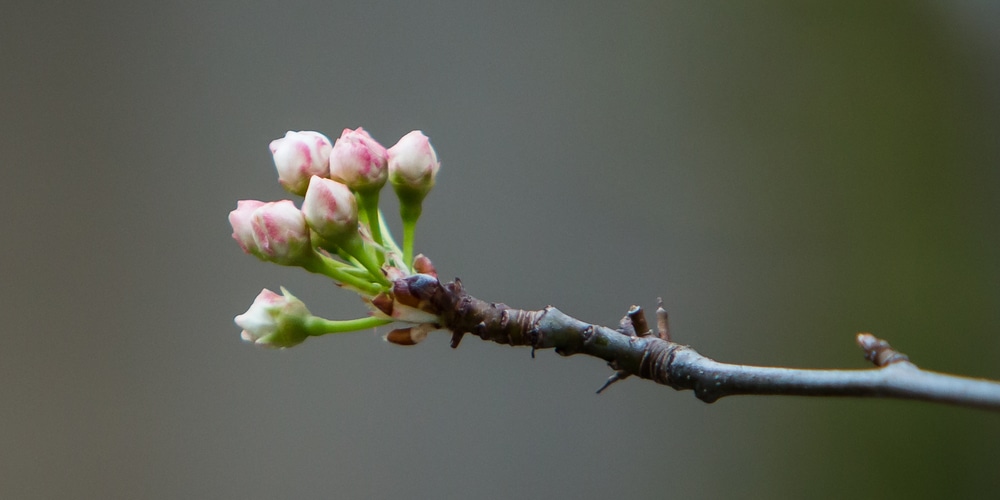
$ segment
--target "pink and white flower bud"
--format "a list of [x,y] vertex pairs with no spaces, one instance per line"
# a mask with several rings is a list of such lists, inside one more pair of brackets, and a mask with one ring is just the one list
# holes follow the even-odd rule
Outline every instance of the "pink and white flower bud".
[[404,136],[393,146],[388,151],[389,158],[388,162],[389,180],[399,193],[400,188],[425,195],[433,187],[440,164],[435,151],[431,145],[429,140],[420,130],[414,130]]
[[244,340],[258,345],[279,348],[291,347],[304,341],[309,335],[305,325],[306,321],[311,315],[304,303],[282,288],[283,295],[279,295],[267,289],[262,290],[246,313],[236,316],[234,320],[237,325],[243,329],[241,336]]
[[336,140],[330,155],[329,175],[331,179],[338,181],[355,191],[377,191],[384,185],[387,179],[387,152],[386,148],[373,139],[362,127],[355,130],[344,129],[341,137]]
[[331,143],[327,137],[317,132],[311,131],[304,131],[298,132],[288,131],[284,137],[275,140],[270,143],[270,147],[279,178],[279,182],[287,191],[300,196],[304,194],[308,186],[309,180],[312,175],[327,176],[329,171],[329,160],[332,149]]
[[302,265],[312,253],[309,229],[302,213],[289,199],[275,202],[265,203],[254,210],[250,219],[253,236],[259,256],[263,259],[284,265]]
[[265,204],[264,202],[255,200],[239,200],[238,205],[236,210],[230,212],[229,217],[229,221],[233,229],[233,237],[244,252],[260,257],[261,255],[254,238],[254,233],[251,222],[251,217],[254,211]]
[[302,212],[309,227],[326,240],[336,243],[351,235],[358,235],[358,211],[356,198],[345,185],[335,181],[314,176],[311,180],[303,202]]

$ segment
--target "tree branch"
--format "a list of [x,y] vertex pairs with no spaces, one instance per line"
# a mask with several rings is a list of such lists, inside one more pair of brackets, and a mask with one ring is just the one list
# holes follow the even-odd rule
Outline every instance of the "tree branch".
[[866,333],[857,334],[857,342],[877,368],[854,370],[800,369],[754,366],[722,363],[701,355],[691,347],[672,342],[669,335],[666,313],[661,306],[657,312],[657,333],[651,332],[640,308],[632,306],[618,329],[589,324],[571,317],[550,306],[536,311],[514,309],[502,304],[482,301],[466,293],[459,280],[444,284],[425,275],[415,275],[396,281],[395,288],[396,297],[409,296],[408,301],[441,318],[440,326],[453,332],[451,345],[455,348],[466,333],[497,343],[539,349],[553,348],[560,355],[584,354],[604,359],[615,372],[598,392],[615,382],[633,375],[681,390],[693,390],[698,398],[707,403],[732,395],[785,395],[870,397],[920,400],[1000,411],[1000,383],[922,370],[886,342]]

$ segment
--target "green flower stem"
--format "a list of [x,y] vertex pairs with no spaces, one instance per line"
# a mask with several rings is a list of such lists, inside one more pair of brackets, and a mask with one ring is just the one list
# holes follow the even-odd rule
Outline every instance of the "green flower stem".
[[[345,271],[356,276],[362,277],[367,279],[371,277],[371,273],[361,262],[346,251],[339,247],[337,247],[336,255],[341,258],[345,262],[336,261],[332,261],[343,267]],[[374,259],[374,257],[371,250],[374,250],[369,246],[365,244],[365,249],[369,259]],[[370,278],[368,281],[372,281]]]
[[311,316],[304,321],[304,326],[309,336],[318,336],[335,333],[345,333],[369,329],[388,324],[394,320],[374,317],[368,317],[349,320],[330,320],[315,316]]
[[379,209],[378,216],[379,224],[383,234],[384,242],[384,246],[395,252],[400,253],[400,248],[392,236],[391,231],[386,222],[383,213]]
[[400,213],[403,225],[403,255],[404,261],[408,267],[412,266],[416,224],[422,212],[422,203],[401,203],[400,208]]
[[386,222],[383,213],[379,209],[378,216],[379,224],[381,228],[384,240],[384,245],[388,252],[389,253],[395,256],[393,264],[394,264],[408,274],[410,273],[410,264],[403,262],[398,262],[402,256],[402,252],[392,235],[391,231]]
[[[378,217],[379,211],[378,207],[379,199],[379,190],[373,190],[371,191],[360,191],[356,193],[356,198],[360,209],[359,214],[365,224],[367,224],[371,233],[373,239],[378,246],[383,246],[383,239]],[[380,264],[383,263],[383,258],[380,252],[376,252]]]
[[344,265],[354,269],[361,269],[366,277],[370,273],[362,267],[359,262],[342,248],[337,246],[334,253],[339,257],[345,261]]
[[352,272],[348,272],[344,267],[345,265],[318,253],[314,252],[313,257],[304,262],[302,267],[308,271],[326,276],[349,287],[353,288],[370,296],[375,296],[385,290],[389,283],[383,276],[382,279],[386,282],[382,284],[373,283],[366,278],[370,278],[370,276],[361,277],[357,276]]
[[369,254],[359,233],[352,233],[349,237],[344,240],[337,243],[344,251],[359,262],[364,268],[368,270],[371,278],[382,285],[389,286],[391,282],[383,275],[380,264]]
[[365,279],[369,278],[370,274],[368,270],[363,268],[345,264],[337,262],[337,264],[343,265],[343,271],[347,273],[356,277]]

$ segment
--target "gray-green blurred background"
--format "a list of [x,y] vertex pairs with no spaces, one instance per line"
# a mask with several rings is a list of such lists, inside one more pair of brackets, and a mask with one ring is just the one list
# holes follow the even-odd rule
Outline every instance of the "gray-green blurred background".
[[336,138],[344,127],[363,126],[387,146],[413,128],[430,135],[444,166],[426,205],[417,243],[447,278],[459,276],[475,296],[531,309],[551,304],[586,321],[615,325],[628,306],[666,300],[677,339],[723,361],[810,367],[867,367],[852,337],[865,329],[889,340],[925,368],[1000,379],[1000,3],[984,2],[427,2],[14,2],[0,15],[0,148],[3,160],[1,187],[0,498],[857,498],[872,497],[983,498],[1000,490],[1000,417],[972,410],[894,401],[740,397],[705,406],[691,395],[634,379],[593,395],[610,371],[599,361],[487,344],[470,337],[454,352],[441,334],[412,349],[385,344],[374,331],[317,339],[287,351],[262,350],[243,343],[231,318],[245,310],[262,287],[286,286],[322,315],[343,319],[365,313],[357,298],[299,270],[264,264],[239,252],[225,218],[238,199],[286,198],[276,181],[267,144],[290,129],[321,130]]

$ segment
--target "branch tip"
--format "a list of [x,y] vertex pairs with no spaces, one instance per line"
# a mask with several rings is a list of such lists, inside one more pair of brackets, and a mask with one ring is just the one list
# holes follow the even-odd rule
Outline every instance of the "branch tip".
[[627,313],[637,336],[642,337],[649,336],[652,332],[649,327],[641,307],[633,304],[629,309]]
[[884,367],[891,364],[899,362],[909,362],[909,357],[892,348],[888,342],[873,335],[867,332],[862,332],[857,334],[856,341],[859,346],[865,353],[865,359],[871,362],[878,367]]
[[623,370],[618,370],[611,375],[605,382],[596,392],[596,394],[600,394],[606,389],[613,384],[618,381],[623,380],[631,375]]
[[663,306],[663,301],[661,297],[657,297],[657,304],[658,306],[656,311],[657,321],[657,333],[659,338],[666,341],[671,341],[669,329],[668,313]]

